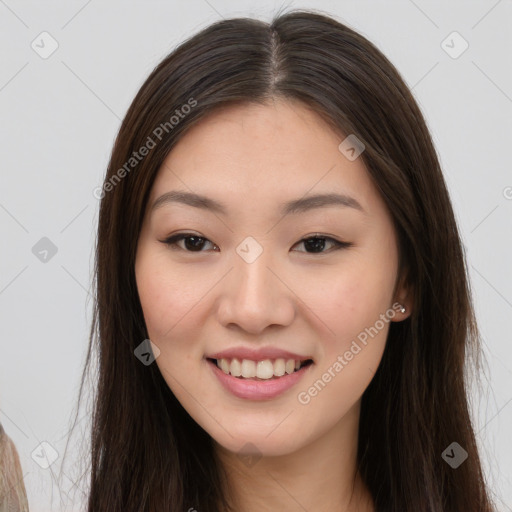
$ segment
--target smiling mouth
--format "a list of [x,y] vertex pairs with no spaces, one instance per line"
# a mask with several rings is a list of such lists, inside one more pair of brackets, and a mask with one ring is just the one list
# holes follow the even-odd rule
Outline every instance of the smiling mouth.
[[255,361],[244,359],[240,360],[235,358],[231,359],[219,359],[207,358],[208,362],[218,367],[226,374],[241,380],[248,380],[261,381],[276,380],[299,371],[313,363],[313,359],[308,359],[304,361],[300,361],[292,359],[284,359],[280,358],[273,360],[268,359],[259,361]]

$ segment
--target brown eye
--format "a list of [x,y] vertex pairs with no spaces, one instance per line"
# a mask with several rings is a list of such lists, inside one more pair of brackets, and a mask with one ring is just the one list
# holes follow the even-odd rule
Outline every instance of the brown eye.
[[[299,244],[303,243],[306,248],[306,251],[298,251],[301,252],[306,252],[312,254],[331,252],[338,249],[345,248],[352,246],[352,244],[347,242],[341,242],[334,239],[330,237],[322,236],[312,236],[314,237],[303,238],[299,243]],[[332,243],[332,250],[324,251],[327,242]]]
[[[188,252],[206,252],[202,250],[206,242],[213,244],[207,238],[199,236],[195,234],[189,233],[180,233],[175,235],[174,235],[163,241],[168,246],[173,249],[179,248]],[[184,247],[177,244],[183,240],[185,240]]]
[[[172,249],[180,249],[189,252],[205,252],[203,249],[207,243],[212,244],[214,248],[219,248],[206,238],[193,233],[178,233],[161,242],[167,245]],[[303,244],[307,251],[297,251],[300,252],[305,252],[309,254],[322,254],[349,247],[353,245],[352,243],[342,242],[326,236],[313,236],[302,239],[298,244]],[[324,250],[327,243],[333,244],[329,251]],[[179,245],[180,241],[184,241],[184,245]]]

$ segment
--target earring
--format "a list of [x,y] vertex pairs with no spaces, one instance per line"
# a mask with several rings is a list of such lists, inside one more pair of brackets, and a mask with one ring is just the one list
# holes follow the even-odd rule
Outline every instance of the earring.
[[400,311],[401,313],[405,313],[406,309],[404,306],[401,306]]

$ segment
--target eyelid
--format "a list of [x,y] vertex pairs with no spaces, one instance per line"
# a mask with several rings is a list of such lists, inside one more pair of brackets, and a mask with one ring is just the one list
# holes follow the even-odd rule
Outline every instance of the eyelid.
[[184,252],[192,254],[195,253],[201,253],[208,252],[203,250],[197,251],[190,251],[183,249],[176,244],[186,238],[195,237],[200,238],[217,247],[214,243],[207,238],[199,234],[191,232],[180,232],[172,235],[159,242],[161,242],[169,247],[169,249],[176,250],[180,250]]
[[[317,232],[305,236],[295,243],[294,246],[311,239],[318,238],[334,243],[334,246],[329,250],[316,253],[309,253],[305,251],[296,251],[298,252],[302,252],[309,255],[325,255],[340,249],[352,247],[354,244],[350,242],[341,241],[331,236]],[[195,251],[189,251],[178,246],[177,243],[178,242],[189,237],[195,237],[200,238],[212,244],[216,247],[219,247],[207,238],[199,234],[191,232],[178,232],[159,242],[166,244],[171,250],[180,250],[187,253],[197,253],[208,252],[203,250]]]

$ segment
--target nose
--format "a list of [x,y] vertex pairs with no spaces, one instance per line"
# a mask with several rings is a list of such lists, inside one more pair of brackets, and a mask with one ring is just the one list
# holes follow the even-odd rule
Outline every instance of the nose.
[[259,335],[268,327],[272,325],[286,326],[292,324],[295,314],[295,296],[283,271],[280,271],[272,261],[269,250],[265,250],[254,261],[248,262],[237,254],[234,255],[233,262],[234,267],[227,275],[222,283],[217,313],[219,322],[225,327],[230,328],[236,327],[248,333]]

